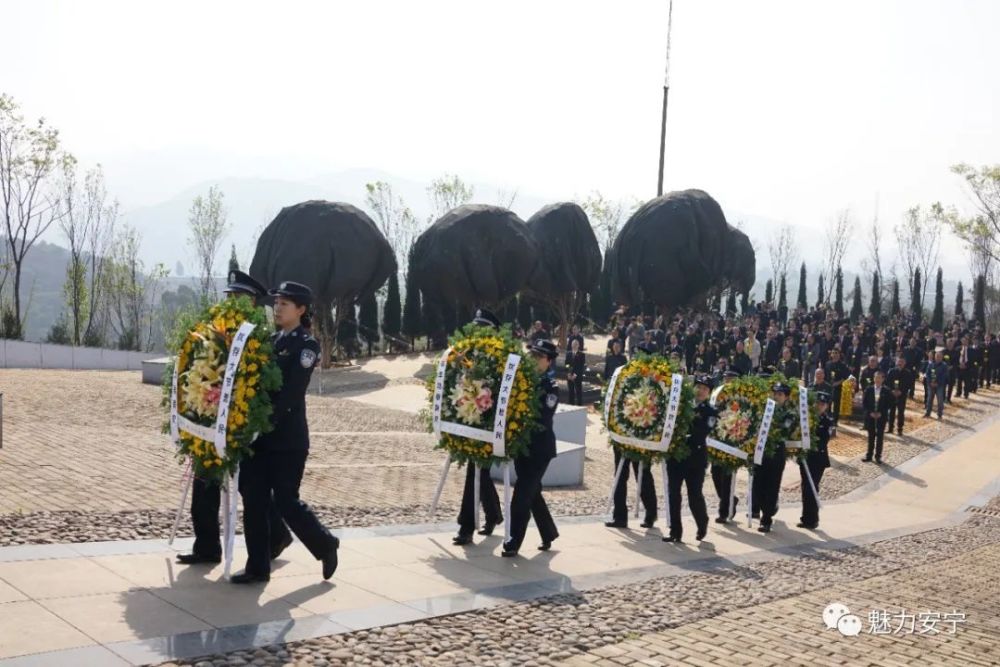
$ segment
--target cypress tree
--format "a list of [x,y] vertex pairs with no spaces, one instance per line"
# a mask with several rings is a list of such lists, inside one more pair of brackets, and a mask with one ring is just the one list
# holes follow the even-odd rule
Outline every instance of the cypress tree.
[[899,282],[897,278],[893,278],[893,283],[890,310],[890,314],[893,318],[897,317],[900,313],[901,308]]
[[[524,331],[528,331],[533,323],[531,304],[523,293],[518,297],[517,322]],[[595,294],[595,301],[599,296],[599,292]]]
[[441,334],[443,328],[443,324],[440,305],[435,301],[428,298],[426,294],[421,294],[422,302],[422,310],[423,330],[427,337],[427,349],[433,349]]
[[782,309],[787,309],[787,300],[786,279],[784,273],[780,277],[778,287],[778,298],[777,309],[780,313]]
[[736,296],[735,288],[730,288],[727,295],[725,311],[726,316],[735,316],[737,311]]
[[872,291],[869,310],[870,315],[878,322],[882,318],[881,288],[879,272],[873,272],[872,281]]
[[412,272],[408,272],[406,278],[406,291],[402,319],[402,332],[410,338],[411,348],[414,346],[416,338],[426,333],[423,320],[420,292],[415,283]]
[[808,302],[806,289],[807,275],[806,265],[804,261],[800,268],[800,274],[797,299],[797,307],[803,311],[808,310]]
[[843,274],[842,270],[839,266],[835,275],[835,300],[834,307],[837,314],[842,316],[844,313],[843,288]]
[[[712,300],[712,313],[720,313],[722,309],[722,301],[721,290],[716,290]],[[655,307],[654,309],[649,312],[655,312]]]
[[956,317],[964,315],[964,294],[963,283],[960,281],[957,288],[955,308],[955,315]]
[[375,292],[371,292],[370,294],[361,299],[358,326],[361,337],[367,343],[368,355],[371,356],[373,344],[379,342],[380,338],[378,318],[378,306]]
[[935,295],[935,302],[930,325],[932,330],[939,331],[943,330],[944,320],[944,306],[943,283],[943,270],[939,267],[936,278]]
[[911,315],[918,318],[922,317],[922,312],[921,295],[922,291],[920,270],[918,267],[914,273],[913,279],[911,285]]
[[236,253],[235,245],[233,243],[231,246],[231,254],[229,259],[228,268],[228,272],[236,271],[240,270],[240,268]]
[[853,294],[852,305],[850,315],[851,321],[857,323],[863,316],[864,312],[862,300],[862,296],[860,276],[856,276]]
[[745,291],[741,293],[740,304],[740,313],[745,316],[749,310],[749,291]]
[[986,319],[985,316],[985,300],[986,282],[985,275],[981,274],[976,278],[974,290],[973,320],[983,326],[985,326]]
[[386,300],[383,315],[382,330],[388,340],[389,347],[392,345],[392,339],[399,337],[401,330],[401,325],[402,309],[398,273],[394,271],[389,278]]
[[765,295],[764,299],[765,303],[769,304],[773,302],[772,301],[774,294],[773,284],[773,280],[768,279],[765,286]]
[[824,276],[821,272],[818,277],[818,281],[817,290],[818,290],[816,303],[817,307],[821,306],[825,300],[825,293]]

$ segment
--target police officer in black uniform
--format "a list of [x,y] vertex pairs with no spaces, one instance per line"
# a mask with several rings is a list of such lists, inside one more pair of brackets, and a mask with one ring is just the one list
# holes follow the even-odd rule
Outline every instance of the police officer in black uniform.
[[[733,471],[726,467],[712,463],[710,471],[714,487],[719,498],[718,515],[714,522],[722,524],[727,523],[731,515],[735,514],[739,499],[734,497],[734,505],[731,510],[729,506],[731,491],[731,487]],[[722,382],[739,377],[739,373],[730,370],[723,373]]]
[[702,489],[708,461],[706,438],[715,426],[717,420],[718,412],[708,401],[715,383],[709,375],[700,375],[695,380],[696,404],[694,410],[695,414],[687,439],[689,454],[685,459],[678,461],[672,459],[667,461],[670,522],[670,534],[661,539],[666,542],[681,542],[683,530],[680,511],[682,482],[687,487],[688,503],[697,527],[696,540],[704,540],[707,530],[709,517]]
[[241,464],[240,485],[244,507],[244,530],[248,559],[244,572],[232,576],[232,583],[242,584],[269,581],[270,575],[269,541],[273,527],[268,514],[268,505],[272,498],[282,518],[317,560],[321,560],[323,579],[329,579],[337,569],[339,541],[319,520],[308,505],[298,497],[309,448],[309,438],[305,396],[320,350],[318,342],[308,332],[312,293],[307,286],[287,280],[268,293],[275,297],[274,318],[278,330],[273,339],[273,353],[282,374],[283,384],[272,396],[274,430],[259,437],[252,445],[253,454]]
[[541,373],[539,430],[533,432],[527,453],[515,459],[516,480],[511,503],[511,539],[503,545],[502,557],[513,557],[517,555],[525,536],[530,517],[534,519],[542,540],[539,550],[547,551],[559,534],[542,494],[542,479],[550,462],[556,455],[556,440],[553,428],[553,419],[559,400],[558,387],[552,375],[548,372],[557,355],[557,348],[551,340],[538,339],[530,346],[530,352],[538,365]]
[[753,492],[754,504],[760,510],[760,523],[757,530],[765,533],[770,532],[774,514],[778,511],[778,503],[786,456],[785,440],[794,428],[795,418],[786,401],[790,393],[790,387],[783,383],[776,383],[772,388],[772,394],[776,404],[772,419],[771,430],[780,430],[777,447],[771,456],[765,455],[762,463],[755,471]]
[[[466,475],[459,515],[457,521],[459,525],[459,532],[453,539],[453,543],[460,546],[470,544],[475,530],[475,478],[477,466],[469,461],[466,465]],[[484,525],[479,534],[485,536],[491,535],[495,527],[503,521],[502,508],[499,497],[490,475],[490,466],[477,469],[480,477],[480,499],[484,512]],[[501,323],[493,312],[481,308],[476,311],[472,324],[499,330]]]
[[[221,488],[217,481],[196,477],[192,484],[191,515],[195,538],[191,554],[178,554],[177,562],[181,564],[220,563],[222,551],[220,536],[219,515],[221,499]],[[248,274],[237,269],[229,273],[227,287],[224,291],[228,298],[249,297],[255,305],[267,294],[266,288]],[[272,503],[269,508],[273,529],[271,535],[271,558],[275,560],[292,542],[292,536],[284,524]]]
[[818,494],[820,487],[820,482],[825,469],[831,466],[828,451],[828,445],[833,419],[829,412],[832,396],[826,392],[816,392],[816,404],[818,415],[816,430],[817,434],[817,447],[809,449],[804,462],[800,462],[800,468],[802,503],[802,514],[796,527],[811,529],[817,528],[819,524],[819,513],[818,504],[808,480],[806,473],[807,467]]

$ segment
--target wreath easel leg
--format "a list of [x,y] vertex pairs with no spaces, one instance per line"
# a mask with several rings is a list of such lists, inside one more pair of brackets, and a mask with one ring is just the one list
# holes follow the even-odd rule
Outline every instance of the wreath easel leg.
[[439,501],[452,462],[451,455],[447,456],[443,466],[438,484],[429,509],[429,517],[432,521],[435,517]]
[[503,465],[504,499],[504,532],[505,536],[504,543],[509,543],[511,538],[511,496],[510,473],[510,461],[506,461]]
[[665,532],[669,536],[671,528],[670,509],[669,486],[669,476],[667,463],[665,459],[661,461],[661,469],[662,483],[664,491],[664,501],[663,505]]
[[607,503],[607,508],[606,513],[609,521],[612,517],[614,497],[615,492],[620,480],[626,460],[624,453],[622,453],[612,482]]
[[644,471],[644,462],[639,460],[638,469],[635,486],[635,495],[634,516],[637,520],[640,516],[641,489]]
[[189,493],[193,484],[193,464],[189,457],[182,483],[182,494],[175,518],[167,543],[168,546],[172,546],[176,536]]

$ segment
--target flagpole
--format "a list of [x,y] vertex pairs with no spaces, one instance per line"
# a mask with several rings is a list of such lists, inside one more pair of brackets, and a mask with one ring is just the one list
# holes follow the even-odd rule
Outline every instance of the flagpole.
[[659,157],[659,170],[658,179],[657,196],[662,196],[663,192],[664,171],[665,161],[665,145],[668,99],[669,94],[671,30],[672,26],[672,14],[673,0],[670,0],[668,10],[667,42],[666,49],[666,62],[664,78],[661,124],[661,131]]

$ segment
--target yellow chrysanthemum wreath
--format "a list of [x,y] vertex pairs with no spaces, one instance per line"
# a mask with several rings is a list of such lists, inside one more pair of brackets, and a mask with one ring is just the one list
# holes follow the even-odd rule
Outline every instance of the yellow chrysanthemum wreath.
[[[482,467],[524,454],[527,450],[532,432],[536,429],[539,412],[538,400],[539,374],[534,360],[524,352],[522,345],[514,339],[508,326],[498,331],[488,327],[469,324],[454,334],[449,341],[451,349],[447,363],[442,403],[442,420],[484,430],[492,430],[495,417],[498,394],[509,354],[520,354],[522,358],[516,373],[508,403],[505,437],[506,458],[494,457],[492,443],[442,432],[437,447],[446,450],[454,461],[461,463],[472,462]],[[427,417],[430,425],[436,377],[432,375],[428,380],[429,406]]]
[[[181,459],[190,456],[196,475],[221,479],[232,472],[248,451],[250,445],[260,434],[272,431],[270,394],[281,386],[281,372],[273,360],[270,338],[271,329],[262,308],[255,307],[247,296],[222,301],[205,309],[195,320],[178,323],[181,330],[174,335],[178,381],[177,392],[177,410],[180,415],[201,426],[214,429],[219,412],[220,399],[230,347],[241,324],[251,321],[255,326],[245,345],[235,377],[227,422],[226,455],[220,458],[214,443],[182,430],[177,454]],[[165,402],[169,410],[173,379],[173,364],[165,371],[164,384]],[[169,414],[164,430],[170,432]]]

